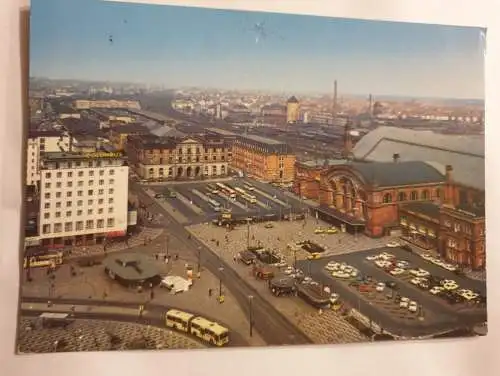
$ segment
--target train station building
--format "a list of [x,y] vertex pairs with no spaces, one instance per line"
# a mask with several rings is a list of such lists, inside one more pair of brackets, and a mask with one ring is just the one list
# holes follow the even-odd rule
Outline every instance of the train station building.
[[338,225],[345,225],[348,231],[361,231],[372,237],[399,234],[406,240],[423,248],[437,251],[446,259],[467,267],[481,269],[485,267],[485,222],[484,139],[480,137],[451,136],[389,127],[380,127],[362,138],[353,150],[345,154],[347,158],[336,163],[311,169],[309,175],[297,181],[296,185],[309,186],[305,196],[315,196],[320,205],[315,211],[316,216]]

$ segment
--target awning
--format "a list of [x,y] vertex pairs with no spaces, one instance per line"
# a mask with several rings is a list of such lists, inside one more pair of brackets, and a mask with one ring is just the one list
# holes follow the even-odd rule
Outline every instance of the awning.
[[365,222],[362,220],[348,216],[347,214],[343,213],[336,209],[323,205],[318,206],[320,207],[315,208],[316,211],[325,215],[328,216],[332,217],[348,225],[355,226],[364,226]]

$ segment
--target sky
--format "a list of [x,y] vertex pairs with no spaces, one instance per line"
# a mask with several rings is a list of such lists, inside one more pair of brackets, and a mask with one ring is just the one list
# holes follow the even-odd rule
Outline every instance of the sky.
[[[107,2],[96,0],[31,0],[30,51],[30,77],[36,77],[131,82],[157,84],[170,88],[193,86],[225,89],[266,90],[303,93],[307,92],[332,93],[334,79],[338,81],[339,94],[363,94],[466,99],[482,99],[484,95],[484,58],[482,30],[478,28],[373,21],[280,14],[230,11],[211,9]],[[267,35],[257,43],[254,25],[262,22]]]

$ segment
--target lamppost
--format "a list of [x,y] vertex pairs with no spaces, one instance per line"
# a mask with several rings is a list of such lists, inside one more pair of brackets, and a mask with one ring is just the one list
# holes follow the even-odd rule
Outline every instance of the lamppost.
[[251,222],[250,218],[247,218],[247,251],[250,247],[250,220]]
[[198,246],[197,249],[197,271],[199,274],[201,267],[201,246]]
[[219,272],[219,300],[221,299],[222,295],[222,274],[224,270],[225,269],[221,266],[218,268]]
[[168,258],[169,255],[169,237],[167,233],[165,242],[166,250],[166,254]]
[[248,296],[249,302],[249,334],[251,338],[253,335],[253,302],[254,296],[250,295]]

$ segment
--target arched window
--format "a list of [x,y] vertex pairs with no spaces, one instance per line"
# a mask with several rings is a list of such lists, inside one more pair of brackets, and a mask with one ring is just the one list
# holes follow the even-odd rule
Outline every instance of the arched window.
[[148,176],[151,177],[155,176],[154,175],[154,170],[153,168],[149,168],[148,172]]
[[424,190],[423,192],[422,190],[422,194],[421,198],[424,200],[428,200],[429,198],[429,192],[428,190]]
[[411,200],[418,200],[418,192],[416,191],[412,191],[411,194]]
[[407,200],[406,193],[404,192],[399,192],[398,197],[398,201],[405,201]]
[[442,194],[441,191],[441,189],[437,188],[435,191],[435,195],[437,199],[440,199]]
[[392,201],[392,195],[390,193],[386,193],[383,197],[383,203],[391,203]]

